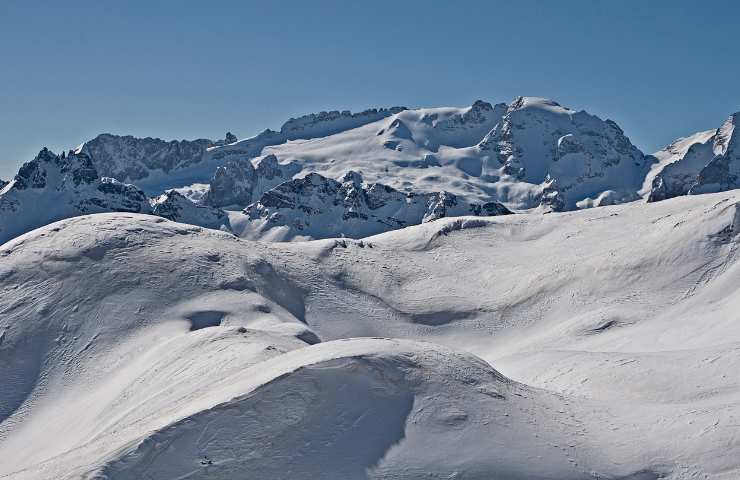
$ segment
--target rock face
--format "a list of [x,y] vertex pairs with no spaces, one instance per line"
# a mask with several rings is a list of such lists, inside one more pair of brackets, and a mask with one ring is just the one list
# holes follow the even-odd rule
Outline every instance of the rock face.
[[0,194],[0,243],[40,226],[65,218],[91,213],[109,212],[116,211],[142,213],[151,213],[151,208],[148,199],[144,193],[135,186],[121,183],[111,178],[100,178],[88,155],[84,152],[56,155],[44,147],[35,159],[23,165],[14,179]]
[[180,169],[201,161],[208,147],[213,146],[215,142],[207,139],[201,139],[190,141],[166,141],[156,138],[137,138],[129,135],[125,136],[106,134],[99,135],[94,139],[84,143],[77,151],[85,153],[92,159],[99,173],[103,176],[116,178],[122,181],[135,181],[148,177],[153,170],[160,170],[166,173],[176,169]]
[[477,145],[481,154],[486,154],[482,175],[494,181],[521,182],[541,186],[541,190],[534,200],[553,210],[564,210],[601,205],[606,191],[609,202],[634,200],[638,198],[638,192],[653,160],[642,153],[632,144],[617,124],[610,120],[604,121],[583,111],[576,112],[549,100],[529,97],[520,97],[511,102],[502,121]]
[[283,165],[279,164],[277,158],[271,154],[257,160],[256,168],[249,159],[228,160],[225,165],[217,168],[209,187],[200,203],[214,207],[221,207],[236,206],[243,207],[251,203],[267,190],[287,180],[300,171],[300,167],[294,163]]
[[176,191],[171,190],[156,198],[152,203],[153,209],[153,214],[178,222],[201,226],[207,228],[226,230],[230,231],[230,224],[227,214],[222,210],[204,205],[198,205]]
[[657,201],[683,195],[724,191],[740,187],[740,133],[736,128],[740,118],[740,111],[730,116],[719,129],[696,133],[689,137],[679,139],[655,155],[659,162],[646,180],[643,190],[649,201]]
[[2,179],[0,179],[0,190],[2,190],[5,186],[9,184],[9,182]]
[[494,202],[478,205],[467,204],[454,195],[444,192],[418,194],[401,192],[381,183],[366,184],[358,172],[348,172],[339,182],[316,173],[283,183],[263,194],[259,201],[247,207],[244,212],[248,215],[255,227],[245,235],[254,237],[265,235],[271,228],[281,232],[278,237],[283,240],[298,237],[322,238],[343,237],[359,238],[449,216],[472,215],[501,215],[512,213],[502,205]]
[[252,191],[256,177],[256,171],[249,159],[243,159],[239,160],[232,160],[217,168],[208,188],[201,201],[205,205],[217,207],[222,207],[239,204],[245,205],[250,203],[252,198]]

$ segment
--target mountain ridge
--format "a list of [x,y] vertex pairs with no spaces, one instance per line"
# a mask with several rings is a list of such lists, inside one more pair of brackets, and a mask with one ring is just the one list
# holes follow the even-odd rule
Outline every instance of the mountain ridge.
[[[509,104],[493,104],[480,100],[467,107],[409,108],[401,107],[370,109],[357,113],[346,111],[321,112],[287,120],[278,131],[268,130],[242,141],[228,131],[223,140],[164,141],[159,139],[101,134],[68,153],[71,157],[83,159],[92,175],[100,179],[99,195],[138,196],[139,206],[96,198],[65,199],[60,203],[77,204],[48,217],[30,208],[26,219],[5,220],[5,230],[21,233],[52,220],[93,211],[138,211],[152,213],[159,198],[158,212],[166,212],[169,218],[208,227],[225,228],[266,239],[305,238],[293,226],[312,224],[310,239],[376,233],[376,220],[390,229],[423,222],[424,214],[414,221],[394,222],[390,216],[371,220],[367,209],[356,218],[366,222],[366,226],[331,226],[328,211],[343,200],[336,198],[318,208],[315,198],[293,196],[291,203],[303,213],[268,213],[263,201],[278,197],[314,173],[326,185],[343,180],[354,172],[370,185],[378,184],[412,198],[445,194],[456,202],[473,206],[501,205],[489,211],[566,211],[643,200],[651,202],[676,196],[726,190],[740,186],[740,160],[734,114],[719,128],[680,139],[652,156],[639,151],[615,122],[562,106],[554,101],[538,97],[517,97]],[[5,184],[0,195],[6,212],[25,208],[14,197],[30,172],[26,163],[15,180]],[[78,184],[64,182],[55,188],[70,188],[70,195],[93,195],[79,191]],[[136,187],[104,178],[136,178]],[[322,219],[311,218],[307,211],[324,212]],[[451,209],[456,215],[476,212]],[[149,196],[149,207],[142,203],[142,195]],[[15,228],[12,222],[28,225]]]

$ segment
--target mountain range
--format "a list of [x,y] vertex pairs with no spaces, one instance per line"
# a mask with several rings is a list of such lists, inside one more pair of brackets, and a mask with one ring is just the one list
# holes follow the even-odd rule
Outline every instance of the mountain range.
[[[501,212],[566,211],[642,200],[657,201],[676,196],[737,189],[740,160],[734,114],[719,129],[690,135],[649,156],[638,150],[615,122],[564,107],[554,101],[533,97],[517,97],[509,105],[477,101],[468,107],[371,109],[358,113],[343,111],[322,112],[288,120],[278,131],[266,130],[255,137],[239,140],[230,132],[221,140],[170,141],[103,134],[54,159],[55,155],[45,149],[0,190],[0,241],[6,241],[31,229],[67,217],[93,212],[126,211],[160,214],[177,221],[226,230],[254,239],[291,240],[344,236],[354,238],[424,222],[441,216],[495,214]],[[49,176],[49,181],[27,181],[32,176]],[[73,176],[80,170],[87,172],[81,179]],[[442,197],[445,208],[435,208]],[[354,186],[346,188],[347,177]]]

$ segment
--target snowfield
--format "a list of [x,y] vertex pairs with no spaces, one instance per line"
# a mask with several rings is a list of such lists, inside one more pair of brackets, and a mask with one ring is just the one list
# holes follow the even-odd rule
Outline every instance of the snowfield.
[[740,192],[733,191],[557,213],[444,218],[362,239],[331,239],[286,243],[253,242],[222,232],[137,213],[103,213],[62,220],[16,237],[0,247],[0,479],[183,479],[290,478],[639,480],[740,478],[740,270],[736,255],[740,225]]

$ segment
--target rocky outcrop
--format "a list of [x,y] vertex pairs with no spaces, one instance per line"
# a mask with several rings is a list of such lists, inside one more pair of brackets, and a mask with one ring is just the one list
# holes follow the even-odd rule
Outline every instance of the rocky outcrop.
[[255,237],[266,234],[270,229],[279,228],[283,230],[282,240],[297,237],[319,238],[342,237],[360,238],[449,216],[474,215],[500,215],[512,213],[502,205],[494,202],[481,205],[472,205],[447,192],[425,193],[405,193],[379,183],[367,184],[358,172],[348,172],[339,182],[316,173],[311,173],[302,178],[283,183],[265,193],[258,201],[243,210],[253,223],[253,227],[246,235]]
[[10,183],[8,182],[10,181],[6,181],[2,179],[0,179],[0,190],[1,190]]
[[682,195],[716,192],[740,188],[740,131],[736,128],[740,117],[740,112],[731,115],[718,130],[702,132],[678,140],[655,154],[659,161],[658,165],[652,171],[644,190],[649,201],[658,201]]
[[205,205],[216,207],[224,207],[232,205],[248,205],[252,200],[252,192],[256,177],[256,171],[252,165],[251,161],[247,159],[229,161],[217,168],[211,181],[209,187],[201,201]]
[[198,205],[176,191],[170,190],[153,200],[152,204],[153,208],[153,214],[178,222],[201,226],[207,228],[226,230],[230,230],[230,226],[228,215],[222,210],[204,205]]
[[214,207],[225,207],[234,206],[243,207],[250,204],[266,191],[287,180],[300,171],[300,167],[296,163],[280,164],[274,155],[269,155],[256,160],[256,168],[250,159],[229,160],[222,166],[217,168],[207,191],[201,200],[202,204]]
[[204,139],[189,141],[167,141],[156,138],[137,138],[129,135],[125,136],[106,134],[99,135],[94,139],[84,143],[77,151],[87,154],[93,161],[96,168],[101,176],[111,177],[124,181],[135,181],[148,177],[155,169],[166,173],[177,169],[181,169],[201,161],[207,149],[215,144],[212,140]]
[[0,194],[0,243],[40,226],[65,218],[91,213],[119,211],[142,213],[151,213],[151,208],[147,196],[135,186],[124,184],[112,178],[100,178],[89,156],[84,152],[75,152],[71,151],[67,154],[57,155],[44,148],[35,159],[23,165],[14,179]]

